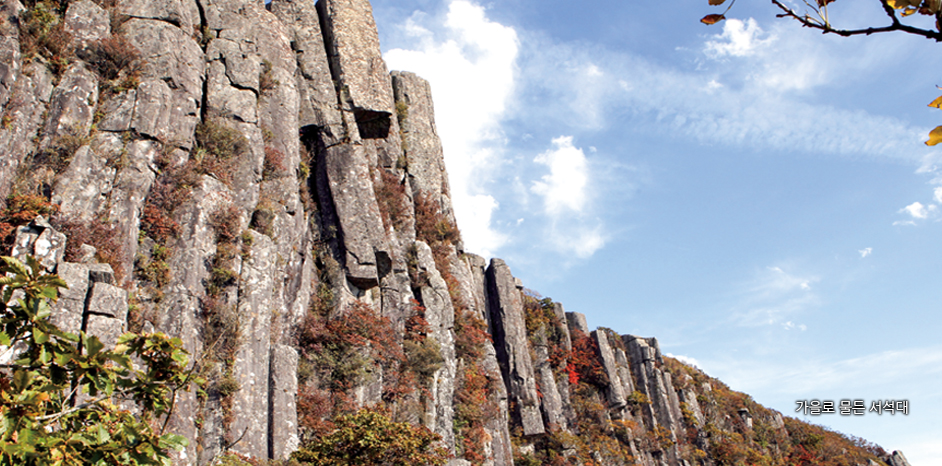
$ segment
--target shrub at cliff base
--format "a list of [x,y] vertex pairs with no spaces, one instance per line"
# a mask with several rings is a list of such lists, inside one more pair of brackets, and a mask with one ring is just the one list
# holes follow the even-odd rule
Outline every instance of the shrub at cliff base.
[[355,413],[339,416],[334,419],[335,429],[315,442],[293,454],[292,458],[302,463],[323,466],[343,466],[362,465],[389,466],[444,465],[448,457],[448,451],[435,445],[441,438],[426,427],[412,425],[406,422],[393,422],[383,409],[361,409]]
[[[64,332],[48,321],[51,310],[50,302],[56,302],[59,288],[68,287],[59,277],[42,273],[39,262],[30,257],[25,265],[10,257],[2,257],[0,272],[0,343],[8,360],[0,374],[0,465],[170,465],[168,450],[185,448],[188,439],[165,431],[176,391],[188,385],[187,356],[179,339],[172,339],[162,334],[139,335],[130,333],[121,336],[113,349],[108,349],[95,337]],[[135,414],[123,406],[130,401],[140,409]],[[14,292],[23,297],[13,300]]]

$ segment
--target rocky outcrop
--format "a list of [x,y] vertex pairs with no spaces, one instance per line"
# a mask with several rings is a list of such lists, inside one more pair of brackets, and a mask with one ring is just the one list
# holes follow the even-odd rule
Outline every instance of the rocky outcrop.
[[494,343],[510,402],[516,406],[516,412],[512,413],[519,421],[525,435],[543,434],[545,430],[539,407],[539,400],[533,366],[530,354],[521,296],[509,268],[503,260],[492,259],[486,273],[487,286],[490,305],[491,326]]
[[425,314],[430,330],[428,337],[434,339],[439,346],[442,359],[442,366],[433,376],[430,392],[432,396],[426,411],[426,422],[432,430],[442,436],[443,443],[450,449],[454,449],[453,419],[454,415],[453,401],[457,368],[454,345],[454,309],[447,285],[435,265],[431,250],[428,245],[420,241],[415,243],[419,271],[427,277],[428,284],[420,286],[419,295],[426,310]]
[[[502,259],[486,259],[466,252],[457,232],[441,141],[437,134],[430,83],[409,72],[387,72],[368,0],[213,0],[120,0],[113,2],[72,1],[52,16],[61,26],[62,55],[25,47],[24,12],[35,6],[0,1],[0,205],[36,194],[51,202],[52,217],[17,223],[6,251],[21,259],[31,255],[70,284],[53,308],[52,321],[69,332],[86,331],[110,345],[126,330],[161,331],[181,339],[207,384],[178,393],[168,427],[191,441],[174,459],[176,466],[214,464],[223,455],[283,459],[318,435],[333,415],[382,404],[396,420],[421,423],[439,435],[454,465],[508,466],[520,462],[667,465],[713,464],[712,443],[762,427],[787,440],[787,424],[780,415],[751,404],[745,414],[722,412],[729,391],[697,371],[661,355],[656,340],[590,329],[585,314],[564,311],[562,304],[533,297]],[[329,354],[327,327],[353,315],[368,322],[348,322],[341,342],[354,348]],[[121,69],[110,74],[94,49],[107,43],[124,52]],[[900,452],[878,460],[894,466],[908,465]],[[767,450],[786,452],[788,440]]]

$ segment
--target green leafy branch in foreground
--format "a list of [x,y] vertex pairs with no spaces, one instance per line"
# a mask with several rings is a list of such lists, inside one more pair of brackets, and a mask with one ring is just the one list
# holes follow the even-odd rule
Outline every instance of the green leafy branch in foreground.
[[11,257],[1,257],[0,269],[0,364],[0,465],[170,465],[169,449],[183,449],[189,442],[181,436],[165,432],[177,391],[192,382],[187,368],[188,356],[180,340],[161,333],[140,335],[131,333],[122,335],[113,349],[106,349],[97,337],[64,332],[49,321],[51,306],[57,299],[59,289],[68,286],[59,276],[44,273],[38,261],[29,256],[26,265]]

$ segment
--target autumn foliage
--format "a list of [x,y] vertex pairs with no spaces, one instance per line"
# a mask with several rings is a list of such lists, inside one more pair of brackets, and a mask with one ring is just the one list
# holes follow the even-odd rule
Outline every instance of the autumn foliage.
[[0,242],[2,242],[2,253],[8,253],[14,239],[13,236],[16,227],[28,224],[39,215],[48,216],[58,211],[57,206],[51,204],[45,197],[37,195],[24,194],[11,196],[6,200],[6,207],[0,213]]

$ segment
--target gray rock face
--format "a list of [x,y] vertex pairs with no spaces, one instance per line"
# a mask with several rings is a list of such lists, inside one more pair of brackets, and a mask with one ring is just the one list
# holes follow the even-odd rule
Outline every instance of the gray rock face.
[[454,450],[453,404],[457,366],[454,345],[454,310],[446,283],[436,268],[431,249],[424,242],[418,241],[415,244],[419,271],[427,276],[429,284],[420,288],[419,296],[426,309],[425,315],[429,325],[430,332],[429,337],[434,339],[440,344],[443,361],[442,368],[433,375],[432,396],[426,414],[427,424],[434,432],[442,436],[442,442],[449,450]]
[[584,334],[588,336],[590,332],[585,315],[577,312],[567,312],[565,313],[569,327],[570,333],[574,330],[578,330]]
[[598,345],[603,367],[609,378],[609,386],[606,395],[609,405],[613,408],[618,409],[623,408],[626,404],[626,395],[616,361],[615,354],[608,340],[607,333],[601,330],[596,330],[591,333],[592,338],[594,338]]
[[[551,431],[557,429],[568,430],[568,421],[564,412],[564,401],[558,390],[558,385],[550,364],[548,348],[545,344],[538,344],[534,347],[536,375],[542,396],[541,405],[546,424]],[[539,341],[546,341],[545,330],[541,328],[542,338],[538,337]]]
[[[647,396],[652,404],[641,407],[645,422],[650,426],[661,426],[669,431],[671,440],[675,442],[679,432],[683,432],[682,417],[680,410],[678,397],[671,380],[671,374],[661,371],[659,365],[663,363],[656,339],[651,338],[646,339],[630,335],[623,335],[623,339],[628,349],[635,378],[637,390]],[[672,445],[666,452],[670,461],[676,462],[678,453],[676,445]]]
[[92,150],[91,145],[86,145],[79,148],[65,172],[58,179],[54,189],[53,203],[58,205],[60,213],[75,221],[88,222],[92,220],[107,200],[107,196],[112,190],[116,170],[108,165],[107,160]]
[[83,46],[88,43],[108,37],[110,33],[110,20],[108,12],[90,0],[82,0],[77,2],[70,3],[65,14],[64,23],[64,29],[72,36],[73,44],[79,46]]
[[18,51],[7,63],[6,77],[15,76],[6,81],[12,88],[2,114],[8,118],[8,125],[0,125],[0,199],[5,200],[9,194],[20,164],[26,156],[36,149],[33,138],[43,123],[43,116],[53,90],[52,75],[44,64],[35,61],[22,67],[19,71]]
[[64,255],[66,240],[65,235],[53,229],[41,215],[29,224],[17,228],[14,242],[10,255],[25,264],[27,256],[31,255],[37,259],[46,271],[53,271],[57,263],[61,261]]
[[16,6],[14,2],[7,1],[0,4],[0,108],[8,102],[17,78],[17,73],[21,65],[20,47],[18,41],[18,34]]
[[910,466],[910,464],[905,457],[901,451],[893,451],[893,453],[888,457],[888,461],[891,466]]
[[87,135],[94,116],[94,106],[98,99],[98,78],[79,61],[67,68],[51,98],[50,111],[45,124],[44,131],[45,139],[43,145],[48,145],[57,143],[56,138],[70,136],[81,138]]
[[[128,93],[114,97],[118,102],[106,103],[106,108],[121,108],[121,115],[108,118],[104,130],[124,130],[125,125],[133,124],[135,129],[175,146],[188,149],[192,146],[194,129],[199,120],[198,109],[203,98],[204,64],[203,52],[191,34],[172,24],[161,20],[134,18],[124,24],[123,31],[129,42],[139,50],[143,61],[142,84],[147,82],[144,95]],[[130,99],[135,99],[135,109],[130,121],[124,116]]]
[[450,191],[441,143],[435,126],[434,109],[429,82],[412,73],[396,71],[391,73],[395,97],[397,117],[400,127],[411,184],[415,193],[422,193],[435,203],[453,223],[454,217],[451,208]]
[[169,23],[186,31],[191,31],[199,21],[198,15],[194,16],[193,8],[189,8],[189,2],[178,0],[151,1],[143,0],[120,0],[117,4],[117,10],[118,14],[125,15],[132,18],[138,18],[158,20]]
[[299,356],[295,349],[286,345],[277,344],[272,346],[271,353],[271,362],[269,370],[271,375],[270,392],[270,404],[271,408],[269,421],[271,457],[275,459],[285,459],[300,446],[298,431],[296,403],[296,395],[298,387],[297,372]]
[[312,0],[274,0],[271,4],[271,11],[283,22],[290,32],[291,45],[296,54],[298,75],[296,77],[300,99],[299,127],[313,126],[321,128],[321,134],[328,146],[338,143],[344,134],[343,124],[338,105],[338,100],[332,79],[319,19],[319,15]]
[[64,234],[55,230],[41,217],[37,217],[29,226],[20,228],[16,246],[20,251],[14,251],[14,256],[23,261],[28,253],[40,259],[48,272],[55,273],[66,282],[68,288],[62,289],[58,301],[53,305],[50,321],[64,331],[75,334],[84,331],[89,335],[97,336],[107,347],[113,346],[126,327],[128,308],[128,294],[126,290],[112,285],[114,280],[112,268],[106,264],[82,264],[65,262],[61,256],[67,239]]
[[367,161],[361,145],[344,144],[327,148],[325,155],[326,168],[330,189],[340,226],[340,231],[346,251],[346,264],[348,276],[352,282],[361,288],[369,288],[378,284],[379,271],[390,266],[389,251],[379,210],[374,194]]
[[233,439],[243,436],[243,440],[232,447],[236,452],[255,457],[265,457],[268,453],[269,419],[259,413],[269,413],[269,372],[271,361],[270,337],[274,267],[273,244],[268,237],[251,232],[253,238],[248,260],[243,262],[240,275],[238,312],[241,338],[233,368],[233,374],[241,388],[233,395],[232,418],[229,434]]
[[545,429],[539,409],[539,402],[532,362],[530,356],[521,296],[514,283],[513,277],[507,264],[499,259],[492,259],[486,273],[494,342],[510,401],[516,404],[518,412],[513,414],[518,417],[525,435],[533,435],[545,433]]
[[367,0],[321,0],[316,4],[325,28],[325,41],[333,78],[339,81],[346,90],[345,97],[351,111],[357,112],[357,121],[382,118],[384,113],[387,120],[392,114],[392,92],[387,68],[382,58],[379,41],[371,6]]
[[109,317],[124,322],[127,318],[127,299],[128,295],[126,290],[103,282],[93,282],[88,300],[88,312],[103,316]]
[[[123,244],[125,253],[123,266],[125,270],[133,270],[133,261],[137,254],[139,222],[144,202],[155,179],[155,174],[150,167],[158,154],[158,146],[154,141],[138,139],[130,142],[121,150],[126,163],[116,174],[112,191],[109,201],[110,207],[107,213],[108,218],[113,219],[122,235],[119,237]],[[109,135],[108,137],[116,140],[118,135]]]

